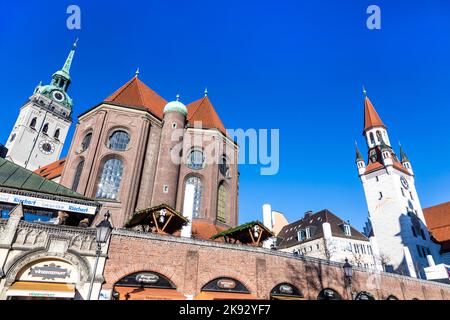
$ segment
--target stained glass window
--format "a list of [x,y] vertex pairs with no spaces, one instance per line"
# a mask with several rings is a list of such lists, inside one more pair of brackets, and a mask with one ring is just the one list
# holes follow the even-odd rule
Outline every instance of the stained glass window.
[[202,193],[202,183],[200,178],[196,177],[191,177],[187,179],[186,184],[187,185],[193,185],[194,187],[194,198],[193,213],[193,217],[196,218],[200,216],[201,203]]
[[77,166],[73,182],[72,186],[72,190],[76,191],[78,187],[79,182],[83,168],[84,164],[84,160],[81,160]]
[[124,131],[118,130],[113,133],[110,137],[108,143],[108,148],[109,148],[116,151],[123,151],[127,149],[128,144],[130,140],[128,133]]
[[102,173],[99,180],[98,187],[96,195],[97,198],[111,199],[116,200],[118,195],[119,190],[122,176],[123,172],[123,162],[117,158],[113,158],[105,162]]
[[217,216],[217,220],[222,222],[226,222],[226,189],[223,184],[219,186],[218,193],[218,197]]
[[189,153],[188,158],[187,166],[192,169],[197,169],[195,170],[201,169],[203,168],[204,158],[202,151],[198,150],[194,150]]

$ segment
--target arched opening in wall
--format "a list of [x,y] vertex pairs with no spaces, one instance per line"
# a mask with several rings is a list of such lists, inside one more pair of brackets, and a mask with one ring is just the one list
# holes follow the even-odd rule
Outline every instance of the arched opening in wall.
[[89,133],[85,135],[81,144],[81,148],[80,152],[84,152],[89,146],[92,138],[92,132]]
[[356,300],[375,300],[374,296],[368,292],[364,291],[359,292],[356,296],[355,299]]
[[46,124],[44,124],[42,131],[45,135],[46,134],[48,133],[49,125],[47,122]]
[[30,124],[30,128],[31,128],[35,129],[37,121],[37,118],[35,117],[31,120]]
[[373,133],[371,132],[369,136],[370,136],[370,140],[372,144],[375,144],[375,141]]
[[254,300],[258,298],[250,293],[250,292],[244,284],[238,280],[232,278],[224,277],[220,277],[222,278],[217,278],[209,282],[202,287],[201,291],[195,298],[195,300]]
[[143,271],[130,274],[124,277],[115,283],[113,289],[112,298],[118,300],[186,300],[185,296],[176,290],[176,286],[165,276],[159,273],[151,271]]
[[280,283],[271,290],[270,295],[270,299],[273,300],[304,300],[304,296],[302,292],[295,286],[289,283]]
[[392,295],[390,295],[385,299],[388,300],[399,300],[396,296]]
[[378,142],[381,142],[382,136],[380,131],[378,130],[377,129],[376,134]]
[[54,138],[58,140],[60,135],[60,129],[57,129],[54,134]]
[[110,135],[107,146],[109,149],[117,151],[123,151],[127,150],[129,142],[130,142],[130,137],[128,133],[122,130],[116,130]]
[[6,295],[8,300],[70,300],[79,299],[80,297],[76,287],[80,277],[79,272],[74,266],[65,260],[55,259],[45,259],[32,262],[23,267],[17,274],[15,280],[7,290]]
[[326,288],[321,291],[320,292],[317,298],[317,300],[342,300],[342,298],[340,294],[334,290],[330,288]]

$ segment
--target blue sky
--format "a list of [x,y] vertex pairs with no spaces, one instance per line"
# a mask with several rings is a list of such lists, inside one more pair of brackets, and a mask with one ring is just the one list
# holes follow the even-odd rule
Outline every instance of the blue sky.
[[[290,221],[300,218],[305,211],[327,208],[361,229],[368,214],[364,196],[354,163],[354,139],[358,141],[364,154],[366,150],[362,136],[363,108],[362,83],[366,86],[369,96],[386,125],[393,144],[400,140],[413,164],[419,196],[424,207],[450,200],[450,136],[449,132],[450,104],[450,1],[265,1],[136,1],[132,2],[90,1],[37,1],[5,1],[0,9],[0,79],[2,115],[1,119],[0,142],[5,142],[18,114],[18,109],[26,100],[40,80],[48,82],[52,73],[62,66],[74,39],[80,38],[71,74],[73,81],[69,91],[75,102],[74,116],[97,104],[132,77],[137,66],[141,69],[140,79],[168,100],[180,92],[184,103],[200,98],[205,86],[215,107],[227,128],[280,128],[280,172],[274,176],[261,176],[259,166],[240,166],[240,222],[262,218],[262,204],[268,202],[276,209],[284,212]],[[81,30],[67,30],[66,25],[66,7],[75,3],[81,7]],[[381,30],[366,29],[366,7],[375,3],[381,7]],[[69,138],[63,155],[68,151]]]

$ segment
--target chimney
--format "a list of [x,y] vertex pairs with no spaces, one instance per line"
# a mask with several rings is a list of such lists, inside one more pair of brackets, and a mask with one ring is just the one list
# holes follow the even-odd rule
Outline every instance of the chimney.
[[310,211],[305,212],[304,217],[305,219],[311,217],[313,215],[313,211],[309,210]]

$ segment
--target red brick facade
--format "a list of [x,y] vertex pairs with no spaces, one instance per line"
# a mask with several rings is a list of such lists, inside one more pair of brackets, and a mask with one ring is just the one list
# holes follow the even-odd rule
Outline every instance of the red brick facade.
[[[317,259],[296,257],[286,253],[257,248],[205,241],[137,233],[130,231],[119,230],[114,233],[111,239],[107,261],[104,272],[105,282],[102,289],[112,289],[115,283],[126,275],[139,271],[157,272],[169,278],[182,294],[195,296],[200,293],[202,287],[210,281],[220,277],[229,277],[241,281],[253,295],[263,299],[269,299],[271,289],[283,282],[287,282],[298,287],[307,299],[316,299],[322,289],[331,288],[340,294],[343,299],[348,299],[350,292],[349,287],[345,287],[342,265]],[[450,299],[450,285],[439,284],[396,275],[354,268],[352,292],[366,291],[373,295],[375,299],[386,299],[390,294],[401,300],[409,299]]]

